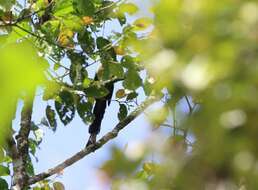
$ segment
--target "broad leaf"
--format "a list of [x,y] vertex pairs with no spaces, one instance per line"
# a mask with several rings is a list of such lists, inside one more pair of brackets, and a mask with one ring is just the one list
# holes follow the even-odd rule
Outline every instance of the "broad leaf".
[[78,101],[76,105],[77,107],[77,111],[79,115],[83,121],[84,122],[87,124],[91,122],[92,122],[93,117],[92,110],[93,105],[92,104],[90,101],[86,101],[88,100],[84,97],[80,97],[79,96]]
[[95,11],[95,7],[93,1],[91,0],[74,0],[74,6],[78,13],[79,12],[81,14],[85,16],[93,16]]
[[6,176],[10,175],[10,171],[8,167],[1,165],[0,166],[0,176]]
[[110,75],[113,76],[115,76],[119,78],[122,78],[124,75],[123,67],[119,64],[114,63],[110,63],[109,66]]
[[58,0],[60,1],[56,1],[54,9],[54,15],[57,16],[64,16],[74,11],[72,2],[74,1],[71,0]]
[[55,108],[58,114],[60,119],[64,125],[66,125],[71,122],[74,117],[75,111],[73,96],[70,92],[63,90],[65,91],[61,91],[59,95],[60,99],[55,101]]
[[126,74],[125,79],[123,83],[123,86],[127,89],[131,90],[135,90],[142,85],[142,80],[139,75],[137,71],[129,69],[127,73]]
[[147,18],[143,17],[145,18],[140,18],[134,21],[133,26],[134,24],[134,30],[137,31],[141,31],[146,29],[152,25],[153,21],[149,18],[145,17]]
[[60,182],[54,182],[53,186],[54,188],[54,190],[65,190],[65,189],[64,185]]
[[52,130],[55,131],[57,126],[57,124],[55,116],[55,111],[51,108],[52,107],[48,105],[46,108],[46,116],[49,124]]
[[110,92],[103,86],[94,85],[90,87],[85,89],[85,92],[87,96],[96,98],[100,98],[105,96]]
[[118,12],[121,13],[127,13],[131,15],[137,12],[138,10],[138,8],[135,4],[131,3],[124,3],[126,4],[121,4],[119,7],[119,8]]
[[8,190],[8,183],[6,182],[7,181],[1,178],[0,179],[0,189],[3,190]]

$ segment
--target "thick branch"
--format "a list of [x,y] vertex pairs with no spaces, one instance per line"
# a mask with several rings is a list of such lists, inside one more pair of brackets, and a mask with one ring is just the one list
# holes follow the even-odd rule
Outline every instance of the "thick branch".
[[13,188],[18,190],[23,189],[27,186],[28,176],[26,170],[27,162],[29,155],[29,143],[28,139],[30,131],[33,100],[32,100],[28,98],[24,100],[24,105],[21,114],[21,122],[20,127],[21,125],[18,135],[16,136],[17,144],[17,149],[18,153],[17,158],[13,160],[14,175],[13,178],[13,185],[12,183]]
[[113,130],[109,132],[105,135],[98,141],[96,143],[85,148],[75,154],[60,164],[50,169],[45,172],[43,172],[30,178],[28,182],[29,185],[33,184],[53,175],[58,173],[66,168],[71,165],[75,163],[83,158],[87,155],[91,153],[100,148],[109,141],[115,138],[122,129],[124,128],[138,116],[150,105],[158,100],[158,98],[154,97],[150,97],[140,105],[123,120],[118,123],[114,128]]

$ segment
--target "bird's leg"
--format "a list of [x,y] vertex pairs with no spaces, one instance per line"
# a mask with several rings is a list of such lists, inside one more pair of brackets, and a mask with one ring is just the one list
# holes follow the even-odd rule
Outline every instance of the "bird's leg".
[[96,140],[97,134],[91,134],[86,145],[86,147],[87,147],[92,144],[95,144],[96,142]]

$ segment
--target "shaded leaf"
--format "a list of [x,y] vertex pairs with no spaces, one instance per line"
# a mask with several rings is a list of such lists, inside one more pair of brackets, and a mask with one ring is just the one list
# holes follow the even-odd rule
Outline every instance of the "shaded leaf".
[[79,42],[82,49],[88,54],[92,54],[94,52],[95,48],[95,41],[93,37],[92,38],[91,33],[86,30],[83,31],[78,33],[78,34],[77,38]]
[[57,124],[55,116],[55,111],[51,108],[52,107],[48,105],[46,108],[46,116],[49,124],[52,130],[55,131],[57,126]]
[[119,109],[118,117],[120,121],[124,119],[127,115],[128,111],[127,113],[127,108],[125,104],[119,104],[120,108]]
[[104,86],[92,85],[94,86],[90,86],[90,87],[85,89],[85,92],[87,96],[96,98],[100,98],[106,96],[109,92]]
[[74,0],[74,6],[77,11],[81,14],[85,16],[93,16],[95,11],[95,7],[93,1],[91,0]]
[[3,190],[8,190],[8,183],[6,182],[7,181],[2,178],[0,178],[0,189]]
[[87,124],[92,122],[93,117],[92,110],[93,105],[92,102],[88,101],[87,100],[85,97],[80,97],[79,96],[78,101],[76,105],[77,107],[77,111],[80,117],[83,121],[84,122]]
[[126,100],[131,100],[135,99],[138,95],[138,93],[136,92],[130,92],[132,93],[128,94]]
[[56,99],[55,104],[55,108],[58,114],[60,119],[64,125],[66,125],[70,122],[71,122],[74,117],[75,111],[73,96],[70,92],[63,90],[65,91],[61,91],[59,95],[60,99],[60,100],[57,101]]

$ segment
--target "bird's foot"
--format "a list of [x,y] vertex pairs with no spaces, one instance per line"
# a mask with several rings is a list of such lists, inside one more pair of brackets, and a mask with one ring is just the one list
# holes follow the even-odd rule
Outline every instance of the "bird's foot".
[[95,144],[96,143],[96,139],[97,135],[95,134],[91,134],[87,143],[86,146],[87,147],[92,144]]

